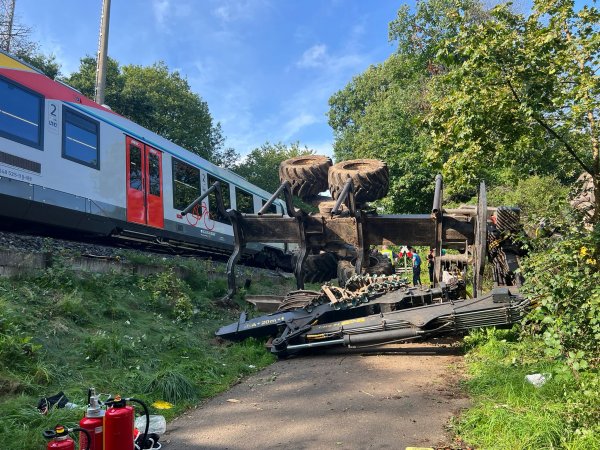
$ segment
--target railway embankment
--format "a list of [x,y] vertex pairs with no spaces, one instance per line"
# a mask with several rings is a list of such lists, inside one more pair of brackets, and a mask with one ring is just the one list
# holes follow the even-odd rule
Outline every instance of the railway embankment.
[[[226,270],[225,261],[199,256],[188,256],[182,257],[171,253],[136,250],[109,245],[101,245],[93,243],[7,232],[0,232],[0,277],[8,277],[34,275],[51,267],[56,263],[79,274],[94,273],[112,274],[110,273],[133,274],[141,277],[158,274],[170,269],[179,277],[185,279],[193,275],[188,266],[194,266],[194,261],[202,263],[207,279],[221,279]],[[292,275],[284,272],[251,267],[237,266],[237,274],[243,284],[252,274],[252,280],[260,282],[269,279],[292,278]]]
[[[67,243],[46,239],[28,239],[4,234],[0,240],[0,265],[8,276],[0,277],[0,439],[3,449],[32,449],[45,447],[42,430],[52,428],[58,423],[73,425],[81,419],[89,386],[107,394],[119,394],[144,399],[150,406],[152,414],[161,414],[170,419],[271,363],[274,359],[257,340],[232,345],[214,339],[214,331],[224,324],[237,319],[244,294],[280,294],[294,288],[294,279],[268,270],[240,267],[237,272],[242,279],[252,276],[252,280],[226,308],[218,300],[226,294],[225,266],[222,262],[102,247],[89,244]],[[53,409],[45,416],[37,410],[39,399],[57,394],[62,391],[75,407]]]

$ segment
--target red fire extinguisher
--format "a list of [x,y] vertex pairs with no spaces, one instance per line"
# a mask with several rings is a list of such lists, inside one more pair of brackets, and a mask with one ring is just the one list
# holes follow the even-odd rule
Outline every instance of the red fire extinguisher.
[[[133,450],[135,437],[134,434],[134,407],[126,404],[129,401],[141,404],[144,410],[147,419],[144,433],[141,442],[146,444],[149,424],[149,414],[146,404],[140,400],[133,398],[123,398],[117,396],[113,399],[109,399],[105,404],[107,407],[104,417],[104,430],[103,432],[104,450]],[[140,447],[145,449],[145,444]]]
[[[103,437],[103,424],[105,411],[104,411],[94,388],[90,388],[88,391],[88,407],[84,416],[79,423],[79,426],[83,429],[87,430],[91,436],[91,442],[89,445],[89,450],[104,450]],[[85,449],[88,442],[86,434],[80,433],[79,450]]]
[[79,431],[85,433],[88,444],[85,448],[85,450],[90,450],[89,443],[91,440],[91,436],[87,430],[78,427],[70,429],[61,425],[57,425],[53,430],[45,430],[43,433],[43,437],[50,440],[47,445],[47,450],[75,450],[75,441],[68,434]]

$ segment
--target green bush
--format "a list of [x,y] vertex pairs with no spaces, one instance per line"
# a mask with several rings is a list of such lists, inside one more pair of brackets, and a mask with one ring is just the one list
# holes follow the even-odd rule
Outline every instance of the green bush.
[[86,337],[84,343],[84,352],[87,360],[95,361],[99,361],[103,363],[121,364],[125,364],[130,357],[134,355],[134,349],[133,342],[127,342],[127,336],[121,336],[101,330],[92,335]]
[[[473,331],[465,340],[470,349],[466,356],[469,377],[465,383],[474,405],[461,415],[455,424],[455,431],[460,438],[476,448],[536,449],[545,448],[589,449],[600,448],[599,421],[598,373],[589,371],[573,373],[564,362],[545,356],[543,343],[537,337],[525,337],[518,341],[514,340],[515,334],[509,330],[491,330]],[[543,373],[547,380],[543,386],[535,387],[526,381],[525,375]]]
[[523,270],[526,281],[522,291],[533,300],[535,307],[533,311],[528,317],[527,331],[533,334],[541,334],[546,347],[547,356],[565,358],[569,366],[575,371],[589,368],[597,370],[600,366],[600,278],[598,249],[600,241],[595,233],[587,233],[562,227],[565,233],[561,238],[543,240],[525,261]]
[[515,206],[520,208],[522,221],[527,231],[532,234],[538,223],[542,219],[552,222],[561,217],[568,206],[568,200],[569,188],[561,184],[556,178],[549,176],[534,176],[520,180],[515,186],[497,186],[490,189],[488,193],[488,204],[494,206]]
[[159,274],[150,276],[145,279],[140,281],[140,287],[150,293],[151,302],[151,306],[158,311],[165,310],[177,321],[187,321],[193,316],[193,307],[190,295],[190,289],[188,285],[175,274],[173,268],[169,269]]

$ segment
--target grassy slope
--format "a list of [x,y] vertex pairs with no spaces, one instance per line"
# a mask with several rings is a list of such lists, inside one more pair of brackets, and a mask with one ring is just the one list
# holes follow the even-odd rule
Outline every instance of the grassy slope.
[[[40,397],[64,391],[70,400],[79,405],[84,405],[87,388],[94,385],[98,392],[138,397],[150,404],[157,400],[165,400],[175,404],[171,410],[150,411],[171,418],[201,400],[224,390],[244,376],[271,363],[273,359],[260,342],[252,341],[232,345],[217,343],[212,333],[220,326],[237,318],[237,313],[215,307],[213,300],[225,294],[226,286],[224,279],[211,281],[206,278],[207,264],[186,262],[193,274],[185,284],[171,277],[150,277],[144,280],[130,275],[89,275],[78,277],[58,264],[40,276],[18,280],[0,279],[0,441],[4,450],[46,448],[40,432],[62,422],[72,427],[81,417],[83,410],[54,410],[47,416],[40,415],[35,408]],[[292,281],[282,279],[251,286],[249,293],[280,293],[293,288]],[[188,296],[196,312],[191,319],[183,321],[174,320],[173,306],[180,297]]]
[[[491,329],[472,333],[465,341],[474,347],[466,355],[469,377],[466,386],[474,401],[474,406],[462,414],[455,425],[455,430],[460,439],[482,449],[556,449],[560,448],[586,450],[600,449],[600,405],[597,401],[600,396],[591,392],[585,392],[585,386],[598,379],[598,373],[581,373],[576,376],[562,363],[545,357],[539,343],[532,339],[516,342],[512,331]],[[525,381],[525,375],[535,373],[550,374],[550,379],[541,387],[537,388]]]

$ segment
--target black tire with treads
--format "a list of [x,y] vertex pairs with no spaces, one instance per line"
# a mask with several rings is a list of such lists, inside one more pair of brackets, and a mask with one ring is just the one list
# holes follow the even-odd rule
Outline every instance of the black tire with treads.
[[340,287],[345,287],[346,283],[355,273],[354,265],[351,261],[345,260],[341,260],[338,264],[337,269],[337,273],[338,283]]
[[287,181],[291,184],[292,193],[300,198],[305,199],[315,196],[321,192],[326,191],[328,187],[328,171],[332,164],[331,160],[328,156],[312,155],[303,155],[283,161],[279,167],[279,177],[281,182]]
[[[362,273],[372,275],[391,275],[394,273],[391,261],[384,255],[378,252],[369,255],[369,268],[363,268]],[[337,269],[338,284],[342,287],[345,287],[346,283],[355,273],[355,261],[343,260],[338,262]]]
[[383,198],[387,195],[389,188],[389,171],[387,165],[383,162],[379,160],[365,159],[356,159],[358,160],[343,161],[332,166],[329,170],[328,183],[329,181],[329,189],[333,199],[337,199],[340,195],[348,179],[352,179],[355,192],[355,198],[358,203],[363,203],[377,200]]
[[[338,261],[335,254],[326,252],[315,255],[308,255],[304,263],[303,270],[304,268],[304,282],[318,283],[327,281],[336,278]],[[292,258],[293,267],[295,267],[297,256],[295,253]]]
[[378,252],[377,252],[370,255],[370,264],[365,273],[372,275],[392,275],[394,272],[393,265],[388,257]]

